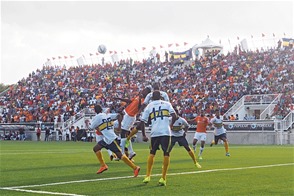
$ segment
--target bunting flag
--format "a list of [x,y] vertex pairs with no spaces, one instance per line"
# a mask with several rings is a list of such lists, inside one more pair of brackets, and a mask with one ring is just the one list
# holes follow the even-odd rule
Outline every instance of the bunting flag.
[[123,51],[121,51],[121,54],[123,54]]
[[146,48],[144,47],[142,47],[143,52]]
[[109,51],[110,54],[114,53],[112,52],[114,51]]
[[70,55],[70,58],[74,58],[74,56]]
[[153,46],[154,47],[152,47],[154,51],[155,49],[157,48]]
[[221,44],[221,40],[219,40],[219,44]]
[[285,32],[284,35],[285,36],[286,36]]
[[55,60],[55,57],[52,57],[53,60]]
[[273,37],[275,37],[275,34],[273,32]]
[[117,54],[117,51],[114,51],[114,54]]
[[90,53],[89,53],[90,56],[94,55]]
[[230,43],[230,39],[228,39],[229,45]]
[[170,47],[174,44],[168,44],[168,47]]
[[135,49],[134,48],[135,52],[139,52]]
[[47,61],[50,61],[49,57],[48,59],[47,57]]
[[237,35],[237,40],[239,40],[239,37]]
[[265,37],[265,34],[262,33],[262,37]]
[[180,44],[176,43],[176,47],[180,46],[178,45]]
[[67,59],[67,56],[64,56],[65,59]]
[[128,52],[131,52],[129,51],[131,50],[127,49]]
[[97,53],[96,51],[96,55],[99,55],[98,51]]
[[184,42],[184,46],[185,46],[189,43],[186,42]]
[[160,44],[160,48],[163,48],[162,44],[161,46]]
[[63,57],[59,56],[57,57],[60,59]]
[[253,38],[253,35],[251,35],[251,38]]

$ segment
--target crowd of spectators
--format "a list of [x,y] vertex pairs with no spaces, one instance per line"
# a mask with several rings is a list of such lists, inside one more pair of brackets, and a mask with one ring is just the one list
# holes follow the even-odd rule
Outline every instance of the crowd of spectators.
[[273,115],[286,116],[293,107],[294,93],[293,89],[294,57],[294,50],[279,48],[265,51],[254,51],[247,52],[237,51],[224,55],[219,55],[215,58],[201,57],[195,60],[186,62],[182,65],[174,65],[172,61],[154,62],[149,59],[141,62],[135,61],[131,63],[123,60],[114,64],[77,66],[68,68],[60,66],[46,66],[33,72],[10,88],[7,93],[0,101],[0,122],[4,123],[40,121],[44,122],[65,121],[83,109],[91,107],[97,103],[110,108],[113,113],[123,110],[124,102],[114,101],[114,96],[131,98],[146,86],[158,81],[162,84],[161,90],[168,92],[172,105],[174,105],[184,117],[189,118],[195,117],[202,110],[209,114],[219,109],[223,114],[239,99],[244,95],[257,94],[270,94],[281,93],[282,97],[276,107]]

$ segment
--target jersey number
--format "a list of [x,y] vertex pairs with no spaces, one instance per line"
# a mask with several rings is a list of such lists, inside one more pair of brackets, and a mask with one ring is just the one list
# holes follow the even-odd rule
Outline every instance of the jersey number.
[[102,119],[102,122],[105,123],[106,123],[106,128],[107,130],[111,129],[112,125],[112,121],[110,116],[109,118],[105,119]]
[[154,120],[155,122],[157,118],[161,118],[162,121],[163,119],[163,110],[162,112],[161,107],[160,105],[158,111],[155,111],[155,108],[153,108],[152,112],[154,116]]

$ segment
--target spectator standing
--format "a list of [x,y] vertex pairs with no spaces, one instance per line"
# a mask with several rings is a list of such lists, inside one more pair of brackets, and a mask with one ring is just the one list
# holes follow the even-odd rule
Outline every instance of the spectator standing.
[[40,141],[41,139],[41,132],[40,125],[37,125],[36,131],[37,141]]
[[47,126],[45,129],[45,137],[44,141],[49,141],[50,134],[50,130]]

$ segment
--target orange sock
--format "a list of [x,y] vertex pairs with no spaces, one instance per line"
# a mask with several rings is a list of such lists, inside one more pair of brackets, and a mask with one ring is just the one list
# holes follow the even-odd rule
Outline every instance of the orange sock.
[[126,155],[122,155],[121,160],[122,160],[129,166],[134,170],[138,167],[134,164],[134,163],[130,161],[128,157]]
[[101,166],[105,166],[106,165],[104,161],[103,156],[100,150],[95,153],[97,158],[98,158],[99,161]]
[[150,176],[151,175],[151,171],[154,163],[154,157],[156,157],[152,154],[151,153],[148,157],[147,163],[147,167],[146,176]]
[[191,149],[189,152],[188,150],[188,152],[194,163],[195,165],[197,161],[194,153]]
[[166,180],[166,176],[168,168],[170,161],[170,157],[168,156],[164,156],[163,165],[162,173],[162,177],[165,181]]
[[224,145],[226,153],[228,153],[229,149],[229,144],[226,140],[226,142],[224,142]]

